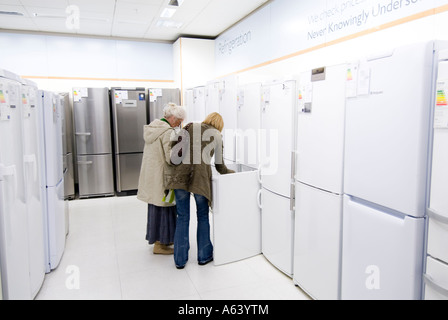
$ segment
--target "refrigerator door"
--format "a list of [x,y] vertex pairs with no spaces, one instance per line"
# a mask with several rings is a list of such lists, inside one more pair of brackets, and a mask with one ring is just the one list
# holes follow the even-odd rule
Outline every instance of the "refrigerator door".
[[154,120],[163,118],[164,116],[163,110],[168,103],[174,103],[180,105],[180,89],[148,89],[149,99],[149,119],[148,124]]
[[221,84],[220,101],[221,99],[219,111],[223,118],[225,126],[223,131],[224,159],[227,161],[234,163],[236,162],[236,140],[237,120],[237,85],[238,81],[236,76],[230,76],[223,79]]
[[206,89],[206,115],[210,114],[214,112],[218,112],[219,114],[220,96],[220,90],[221,84],[218,80],[217,82],[211,82],[207,84]]
[[324,68],[315,69],[302,75],[299,87],[300,98],[299,103],[297,132],[297,165],[296,180],[309,185],[337,194],[343,194],[344,141],[345,119],[345,104],[346,98],[345,85],[347,77],[347,65],[338,65]]
[[193,89],[193,99],[194,121],[200,123],[204,121],[207,115],[206,113],[205,96],[205,87],[198,87]]
[[259,192],[258,171],[248,171],[227,175],[215,174],[212,181],[213,187],[213,227],[214,261],[215,265],[221,265],[249,258],[256,255],[261,254],[261,215],[258,200]]
[[112,113],[114,125],[115,147],[115,153],[118,154],[143,152],[144,145],[143,130],[144,127],[147,123],[146,96],[145,89],[122,89],[116,88],[112,90]]
[[42,206],[41,177],[40,167],[41,151],[41,142],[39,138],[39,114],[37,108],[37,102],[36,89],[28,86],[22,86],[23,117],[24,165],[25,187],[25,192],[27,208],[29,246],[30,284],[32,298],[34,298],[40,289],[43,283],[45,274],[44,224]]
[[267,190],[263,186],[261,197],[262,201],[262,250],[263,254],[271,263],[288,276],[292,277],[293,271],[293,231],[294,225],[293,214],[290,208],[290,199],[273,193]]
[[184,98],[183,103],[187,111],[187,117],[184,122],[184,125],[195,121],[194,116],[193,94],[193,89],[187,89],[184,94]]
[[55,95],[51,92],[43,91],[43,106],[45,143],[45,154],[46,178],[47,186],[55,187],[60,182],[63,177],[63,159],[62,132],[61,111]]
[[448,215],[443,215],[433,211],[429,210],[429,219],[428,240],[428,244],[427,253],[433,257],[448,263],[448,251],[446,247],[448,240]]
[[261,84],[258,83],[247,85],[239,88],[238,93],[237,123],[236,146],[236,157],[237,163],[245,165],[255,169],[259,169],[259,134],[261,127]]
[[79,196],[82,198],[98,195],[113,195],[114,193],[113,164],[112,166],[112,154],[107,154],[101,155],[78,156],[77,162],[78,164],[79,188]]
[[427,267],[426,274],[424,278],[425,282],[425,300],[448,300],[448,264],[428,256],[427,261]]
[[295,103],[295,81],[289,81],[263,87],[263,100],[261,120],[261,126],[262,130],[260,151],[261,172],[263,188],[285,197],[291,197],[292,167],[293,131],[293,111]]
[[50,269],[53,270],[58,267],[65,249],[66,237],[66,229],[64,201],[64,183],[62,179],[59,184],[54,187],[47,188],[48,218],[48,227],[49,235],[48,233],[49,261]]
[[3,299],[16,300],[31,299],[29,259],[29,242],[27,208],[25,196],[22,127],[22,112],[20,100],[20,84],[0,78],[0,195],[0,258],[2,273]]
[[130,190],[137,190],[141,166],[142,165],[143,153],[136,153],[134,154],[122,154],[116,155],[117,175],[117,191],[120,192]]
[[373,57],[359,64],[357,96],[347,100],[346,110],[345,193],[415,217],[423,217],[425,212],[427,169],[428,162],[427,157],[430,126],[430,113],[434,42],[401,47],[381,56]]
[[342,231],[342,195],[338,195],[305,185],[297,182],[296,189],[295,235],[294,256],[294,282],[315,299],[322,300],[336,300],[340,298],[340,276]]
[[423,252],[425,219],[405,216],[378,206],[373,206],[363,202],[356,201],[348,196],[344,196],[343,219],[343,241],[341,297],[345,300],[421,300],[423,265]]
[[[107,87],[98,89],[93,88],[83,89],[84,97],[75,94],[74,104],[75,135],[76,139],[77,155],[102,154],[112,153],[110,115],[109,96]],[[81,91],[80,89],[74,89],[74,92]]]

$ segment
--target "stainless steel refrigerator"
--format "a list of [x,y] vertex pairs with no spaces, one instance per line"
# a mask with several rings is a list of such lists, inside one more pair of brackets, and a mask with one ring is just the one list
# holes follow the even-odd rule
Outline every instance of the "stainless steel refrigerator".
[[138,188],[138,182],[143,155],[144,143],[143,133],[144,127],[147,123],[147,100],[146,89],[142,88],[111,88],[111,99],[114,139],[114,148],[116,180],[116,190],[118,195],[122,195],[135,194]]
[[111,129],[111,121],[109,97],[109,92],[108,88],[77,88],[73,90],[73,99],[77,160],[79,191],[79,197],[83,198],[114,195],[114,182]]
[[160,119],[164,117],[163,110],[168,103],[174,103],[180,105],[180,89],[158,89],[152,88],[148,89],[149,103],[149,116],[148,123],[149,123],[157,119]]

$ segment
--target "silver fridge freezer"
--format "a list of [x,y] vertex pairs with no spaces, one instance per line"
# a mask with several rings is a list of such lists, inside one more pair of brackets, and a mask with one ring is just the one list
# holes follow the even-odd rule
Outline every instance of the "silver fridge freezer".
[[151,88],[148,89],[149,103],[148,124],[155,120],[163,118],[164,115],[163,110],[168,103],[174,103],[180,105],[180,89],[160,89]]
[[143,155],[144,143],[143,133],[144,127],[147,123],[147,107],[146,90],[143,88],[111,88],[111,99],[114,139],[114,149],[116,176],[116,190],[118,195],[122,195],[135,194],[138,188],[138,183]]
[[114,195],[114,181],[111,130],[111,122],[109,98],[109,92],[108,88],[75,88],[73,93],[76,144],[79,191],[79,198],[86,198],[96,196],[109,196]]

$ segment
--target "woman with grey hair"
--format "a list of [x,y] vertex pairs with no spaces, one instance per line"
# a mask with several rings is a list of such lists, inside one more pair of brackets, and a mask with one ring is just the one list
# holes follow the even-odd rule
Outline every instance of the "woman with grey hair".
[[142,201],[148,204],[148,215],[146,239],[150,245],[154,244],[154,254],[173,254],[173,248],[169,246],[174,243],[174,235],[176,227],[176,219],[177,213],[175,204],[167,202],[165,198],[164,178],[165,166],[168,165],[166,160],[170,158],[170,142],[172,134],[175,132],[175,128],[180,127],[183,121],[186,117],[186,109],[170,102],[164,109],[164,118],[155,120],[148,125],[144,127],[144,136],[145,144],[141,169],[140,173],[137,198]]

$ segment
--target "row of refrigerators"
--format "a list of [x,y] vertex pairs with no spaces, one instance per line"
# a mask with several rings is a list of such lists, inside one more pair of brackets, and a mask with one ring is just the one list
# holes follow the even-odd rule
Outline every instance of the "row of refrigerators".
[[275,266],[293,279],[294,283],[316,299],[448,299],[448,42],[429,42],[402,47],[354,62],[310,70],[290,79],[239,86],[236,77],[228,77],[185,92],[185,104],[193,120],[199,121],[209,112],[218,111],[224,116],[225,161],[237,170],[238,174],[213,177],[213,225],[215,264],[223,264],[247,258],[261,253]]
[[[178,89],[139,89],[77,88],[73,90],[73,109],[68,93],[55,93],[38,89],[36,84],[6,70],[0,70],[0,269],[1,299],[33,299],[41,288],[45,275],[58,266],[64,252],[66,237],[69,231],[68,200],[76,197],[76,184],[81,198],[132,193],[137,189],[144,143],[143,138],[143,127],[154,117],[163,117],[163,106],[169,102],[180,103],[180,93]],[[111,144],[115,140],[115,149]]]

